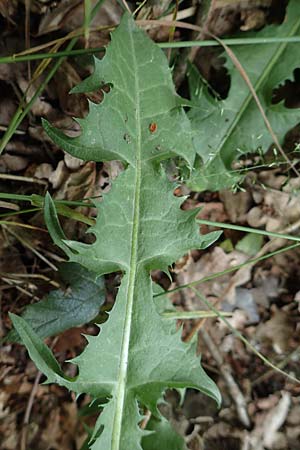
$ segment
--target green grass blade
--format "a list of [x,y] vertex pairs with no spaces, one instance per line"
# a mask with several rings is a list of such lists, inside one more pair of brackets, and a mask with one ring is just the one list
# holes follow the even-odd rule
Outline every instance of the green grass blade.
[[214,307],[199,291],[194,288],[191,288],[195,294],[211,311],[215,313],[218,318],[223,321],[236,337],[238,337],[245,345],[247,347],[257,356],[268,366],[285,377],[298,384],[300,384],[300,380],[284,371],[277,366],[272,363],[251,344],[237,329],[233,327],[223,314]]
[[[28,103],[23,104],[24,98],[17,110],[13,118],[0,143],[0,156],[3,151],[10,140],[14,134],[16,130],[22,121],[26,116],[30,110],[32,106],[43,91],[49,82],[53,77],[62,63],[65,57],[60,57],[55,63],[48,73],[44,80],[37,89],[35,93],[31,99]],[[66,49],[68,51],[72,50],[78,39],[79,38],[73,38],[69,43]],[[103,0],[99,0],[91,13],[91,17],[95,17],[94,16],[100,6],[103,2]]]
[[197,223],[221,228],[234,230],[248,232],[255,234],[262,235],[270,237],[279,238],[296,241],[300,241],[300,237],[278,232],[272,232],[264,230],[248,227],[231,224],[228,224],[220,222],[216,222],[202,219],[197,219]]
[[189,288],[193,287],[205,282],[210,281],[221,276],[235,271],[250,264],[253,264],[269,258],[281,253],[294,249],[300,246],[300,244],[294,244],[283,248],[259,257],[250,259],[244,263],[229,268],[223,271],[212,274],[204,277],[198,280],[193,281],[193,282],[182,285],[164,292],[159,293],[154,295],[154,297],[158,297],[182,290],[182,289]]

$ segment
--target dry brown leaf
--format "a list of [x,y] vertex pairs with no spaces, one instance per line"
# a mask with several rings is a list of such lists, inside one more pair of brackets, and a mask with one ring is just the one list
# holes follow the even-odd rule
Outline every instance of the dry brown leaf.
[[[212,274],[223,271],[229,268],[242,263],[248,259],[247,255],[237,251],[234,251],[228,254],[220,247],[215,247],[212,251],[206,253],[196,262],[191,262],[187,268],[177,275],[177,280],[178,284],[187,284]],[[202,283],[199,287],[204,295],[210,297],[219,297],[227,286],[232,275],[232,273],[218,277],[217,279]],[[199,301],[192,292],[189,297],[194,305],[193,309],[199,308]]]
[[228,190],[224,190],[220,192],[220,198],[224,205],[227,214],[231,223],[241,223],[245,221],[246,215],[249,210],[252,200],[251,193],[247,191],[234,193]]
[[293,337],[295,326],[292,322],[290,315],[285,311],[281,309],[273,308],[273,314],[270,320],[264,323],[260,324],[256,331],[256,337],[259,341],[266,342],[270,342],[277,353],[280,354],[287,352],[290,348],[290,342]]
[[64,113],[74,117],[83,117],[87,114],[88,108],[88,104],[86,99],[83,94],[77,94],[69,95],[70,91],[73,87],[81,82],[81,79],[78,74],[74,67],[68,62],[64,61],[60,68],[56,73],[54,77],[54,81],[52,84],[56,91],[57,95],[61,108]]
[[[52,9],[48,8],[48,10],[40,22],[38,34],[39,36],[60,29],[71,31],[82,26],[84,19],[84,3],[80,0],[65,0],[59,3],[57,7]],[[99,10],[95,18],[92,22],[92,26],[101,26],[114,25],[119,23],[122,13],[122,9],[116,0],[112,0],[109,2],[104,2],[104,5]],[[91,1],[92,6],[96,5],[96,0]]]

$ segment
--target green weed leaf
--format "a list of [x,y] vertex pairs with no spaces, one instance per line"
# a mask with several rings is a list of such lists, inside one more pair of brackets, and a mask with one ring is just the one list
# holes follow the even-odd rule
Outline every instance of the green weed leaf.
[[[96,274],[75,263],[62,263],[60,266],[60,274],[62,279],[68,286],[66,291],[59,289],[51,291],[45,298],[38,302],[26,307],[22,316],[37,334],[39,337],[44,338],[58,334],[70,328],[82,325],[94,319],[98,314],[101,306],[104,302],[105,298],[104,282],[103,278],[97,278]],[[6,340],[13,342],[19,341],[16,331],[12,331],[7,335]]]
[[116,271],[123,271],[123,277],[114,307],[107,322],[102,325],[98,336],[86,336],[88,344],[84,352],[72,361],[78,368],[78,376],[73,381],[65,377],[47,348],[22,318],[13,317],[14,324],[37,367],[44,372],[50,382],[56,382],[78,393],[87,393],[96,398],[108,398],[98,419],[91,443],[91,450],[142,450],[141,439],[149,433],[138,426],[142,419],[141,405],[149,409],[155,417],[160,417],[157,407],[165,389],[191,387],[202,391],[220,403],[220,394],[212,380],[205,374],[195,353],[195,343],[188,345],[181,341],[181,331],[160,316],[154,302],[150,272],[154,269],[168,270],[168,266],[192,248],[205,248],[219,237],[219,232],[201,236],[194,219],[198,211],[184,211],[179,207],[184,199],[173,196],[174,185],[169,182],[159,162],[176,154],[191,166],[194,159],[194,150],[189,122],[181,106],[183,101],[176,95],[167,61],[162,51],[136,26],[129,15],[125,14],[119,27],[113,34],[111,43],[102,61],[95,60],[95,73],[79,86],[76,92],[97,89],[107,83],[112,87],[100,105],[91,104],[88,116],[80,122],[82,132],[79,137],[69,138],[45,122],[45,128],[54,141],[65,150],[82,159],[91,160],[120,159],[127,163],[127,168],[115,181],[110,191],[97,206],[98,212],[97,223],[88,231],[94,234],[96,241],[90,245],[67,240],[59,224],[53,203],[49,195],[45,201],[45,217],[52,238],[69,256],[70,261],[79,263],[99,276]]
[[153,432],[144,438],[142,442],[143,446],[143,450],[156,450],[160,449],[167,450],[185,450],[186,448],[184,441],[184,439],[175,432],[167,420],[158,420],[152,417],[149,422],[146,429]]
[[[234,185],[241,178],[240,174],[231,170],[232,162],[237,159],[243,154],[259,150],[266,152],[272,143],[272,139],[245,82],[230,59],[226,56],[228,69],[231,76],[231,85],[227,100],[220,101],[212,97],[207,86],[201,78],[197,69],[192,66],[189,72],[189,80],[192,102],[200,107],[191,110],[189,116],[192,124],[196,148],[201,160],[197,165],[193,173],[190,183],[191,188],[199,191],[206,190],[216,191]],[[281,43],[252,46],[248,45],[234,46],[233,51],[247,73],[257,93],[271,125],[281,144],[287,131],[300,122],[300,108],[286,108],[283,101],[277,104],[272,104],[273,89],[277,88],[287,80],[293,80],[295,68],[299,67],[300,59],[300,46],[296,43]],[[286,19],[281,26],[271,25],[259,32],[259,37],[269,37],[294,36],[300,33],[300,5],[298,0],[291,0],[288,6]],[[254,36],[250,32],[248,36]]]

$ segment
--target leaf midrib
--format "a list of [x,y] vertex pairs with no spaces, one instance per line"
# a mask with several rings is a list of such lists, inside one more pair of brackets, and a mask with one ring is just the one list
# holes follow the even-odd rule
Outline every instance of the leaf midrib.
[[133,35],[131,31],[129,34],[131,43],[131,47],[134,64],[136,103],[136,125],[137,135],[136,154],[134,200],[133,220],[131,244],[130,262],[128,274],[128,288],[126,294],[126,302],[125,317],[122,340],[120,363],[117,384],[115,408],[112,432],[112,443],[111,450],[119,450],[121,441],[123,412],[126,393],[130,339],[132,324],[132,314],[137,272],[138,246],[138,242],[140,215],[141,168],[141,128],[140,101],[138,67],[136,59]]

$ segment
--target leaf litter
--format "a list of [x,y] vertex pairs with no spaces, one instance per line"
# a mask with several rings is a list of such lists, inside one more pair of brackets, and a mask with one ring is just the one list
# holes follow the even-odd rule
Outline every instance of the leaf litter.
[[[267,388],[263,382],[255,384],[255,378],[264,375],[266,370],[252,355],[246,355],[242,346],[236,341],[229,342],[230,336],[220,324],[211,320],[210,325],[216,328],[215,339],[220,346],[227,340],[223,355],[231,366],[247,401],[254,428],[250,433],[237,424],[234,405],[226,396],[224,382],[216,375],[224,395],[224,407],[220,412],[209,409],[205,403],[194,421],[195,408],[183,403],[183,411],[189,410],[189,421],[177,423],[185,423],[186,442],[191,449],[244,449],[247,442],[250,450],[265,444],[265,448],[298,449],[300,430],[298,418],[299,410],[299,390],[275,375],[269,375]],[[83,97],[66,95],[68,87],[61,86],[61,92],[48,92],[33,112],[29,122],[23,122],[21,129],[29,132],[29,141],[17,134],[11,142],[9,152],[1,158],[2,173],[17,175],[13,182],[0,179],[1,191],[23,194],[44,193],[44,187],[23,183],[21,177],[35,177],[39,170],[43,175],[42,164],[49,164],[41,179],[48,180],[58,167],[66,175],[53,177],[50,186],[57,198],[75,200],[99,195],[110,181],[109,172],[115,169],[108,163],[92,168],[79,162],[69,162],[41,133],[38,116],[45,115],[52,121],[64,123],[63,128],[74,127],[72,120],[63,119],[64,113],[74,116],[84,115]],[[241,285],[252,296],[246,305],[235,295],[233,313],[241,311],[247,315],[240,329],[273,360],[282,361],[298,343],[290,341],[299,329],[298,318],[293,309],[297,307],[299,253],[295,251],[273,258],[252,269]],[[289,179],[283,169],[263,172],[256,171],[250,174],[251,181],[247,186],[247,198],[240,209],[241,192],[236,197],[225,191],[220,196],[211,194],[192,194],[204,208],[215,212],[207,217],[215,221],[230,221],[271,230],[285,228],[298,221],[297,178]],[[81,448],[85,439],[84,430],[77,418],[77,410],[85,404],[76,404],[71,396],[56,386],[40,386],[34,400],[28,435],[28,448],[44,449],[49,448]],[[1,450],[17,449],[22,429],[22,421],[36,373],[32,364],[27,358],[24,349],[6,344],[1,351],[1,432],[4,437]],[[237,30],[261,28],[271,16],[270,2],[236,2],[228,6],[225,2],[213,2],[209,18],[210,29],[218,35]],[[1,259],[3,272],[22,274],[40,274],[57,281],[57,276],[26,248],[1,229]],[[179,284],[246,260],[248,256],[234,249],[227,253],[223,248],[216,247],[204,255],[200,252],[191,252],[188,267],[181,268],[172,277]],[[13,286],[1,281],[1,327],[3,335],[11,328],[6,314],[13,304],[15,312],[20,313],[38,292],[39,299],[50,289],[46,281],[14,277]],[[17,6],[10,2],[0,1],[0,9],[8,36],[13,36],[13,22]],[[211,298],[217,298],[230,281],[230,275],[215,282],[203,285],[203,292]],[[67,30],[71,23],[81,25],[82,13],[64,10],[68,12],[58,24],[57,30]],[[2,78],[5,88],[10,78],[21,92],[28,85],[25,63],[22,77],[11,74]],[[190,293],[183,298],[174,294],[174,304],[183,309],[200,309]],[[117,23],[120,17],[120,10],[117,5],[113,5],[101,25]],[[65,228],[74,237],[84,238],[85,226],[77,226],[65,219]],[[41,22],[46,10],[43,2],[32,2],[32,17]],[[75,335],[71,334],[60,348],[71,357],[82,350],[71,345]],[[17,219],[43,227],[42,215],[38,212],[27,216],[18,215]],[[44,237],[42,246],[50,260],[63,257]],[[262,335],[257,330],[255,320],[248,319],[253,305],[259,313]],[[102,46],[109,35],[103,31],[100,38],[92,33],[91,40],[94,46]],[[234,248],[243,235],[229,231],[224,233]],[[70,73],[83,79],[82,70],[70,60]],[[291,371],[297,371],[299,361],[296,356],[286,363]],[[1,108],[1,125],[7,125],[11,112],[6,118],[7,108]],[[203,351],[204,362],[218,371],[210,355]],[[170,414],[176,416],[181,407],[177,397]],[[12,90],[5,104],[16,104],[17,98]],[[34,30],[38,44],[38,33],[50,33],[44,25]],[[277,342],[278,334],[291,338],[288,343]],[[200,395],[188,390],[189,398],[196,399]],[[59,13],[53,4],[51,21]],[[5,54],[15,53],[12,45],[6,49]],[[201,421],[207,415],[217,423]],[[46,424],[42,417],[50,417],[52,426]],[[185,334],[192,326],[192,321],[185,324]],[[84,332],[96,333],[89,324]],[[273,318],[283,310],[285,317]],[[116,284],[117,275],[108,282]],[[67,20],[73,14],[79,14],[70,21]],[[217,209],[209,205],[214,202],[218,204]],[[86,422],[92,426],[93,417]],[[268,423],[272,423],[272,437]],[[39,154],[33,149],[39,145]],[[149,10],[148,17],[156,12]],[[229,201],[224,201],[225,196],[231,197]],[[224,311],[225,300],[220,306]],[[234,212],[228,210],[230,204]],[[13,264],[11,254],[15,255]],[[88,398],[83,401],[87,405]]]

